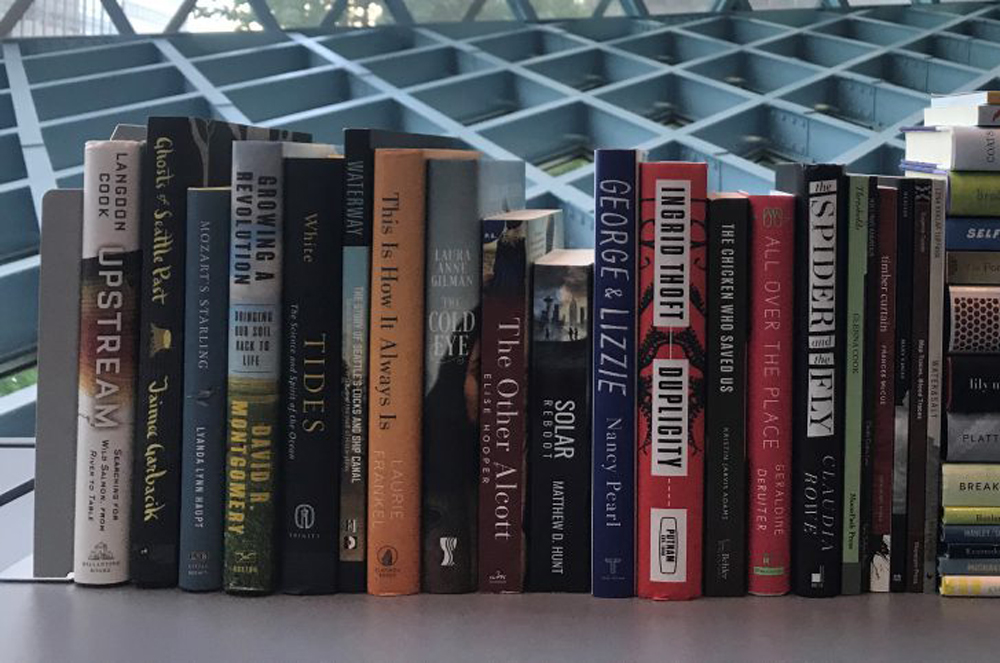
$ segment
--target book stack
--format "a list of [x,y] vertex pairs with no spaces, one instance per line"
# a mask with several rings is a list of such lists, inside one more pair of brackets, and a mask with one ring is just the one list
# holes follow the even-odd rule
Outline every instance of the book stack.
[[908,130],[907,178],[848,173],[840,164],[779,164],[770,195],[709,191],[709,166],[695,162],[650,162],[636,149],[597,149],[592,246],[566,247],[561,210],[525,209],[523,162],[490,160],[451,138],[363,129],[345,129],[343,147],[315,144],[305,135],[189,118],[149,118],[145,140],[87,143],[82,212],[79,429],[77,437],[76,581],[249,594],[363,592],[374,594],[559,591],[666,600],[794,593],[805,596],[936,590],[941,493],[945,503],[945,594],[965,555],[1000,564],[1000,464],[996,430],[1000,417],[1000,252],[1000,218],[989,218],[1000,191],[985,161],[970,181],[938,140],[979,126]]
[[1000,121],[1000,94],[986,91],[936,98],[925,112],[925,127],[906,130],[906,161],[903,165],[909,174],[934,178],[947,182],[948,200],[946,227],[947,285],[946,295],[947,321],[944,345],[947,370],[944,388],[945,416],[945,441],[942,498],[943,508],[939,565],[941,594],[958,596],[1000,594],[1000,494],[995,489],[1000,478],[1000,342],[997,331],[1000,296],[1000,162],[996,154],[996,139]]

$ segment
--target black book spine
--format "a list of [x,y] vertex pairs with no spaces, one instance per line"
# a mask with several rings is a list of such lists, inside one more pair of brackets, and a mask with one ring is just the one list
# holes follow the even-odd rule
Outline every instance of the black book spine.
[[878,372],[879,358],[876,350],[879,324],[879,304],[880,274],[878,249],[879,199],[877,178],[873,177],[869,179],[868,196],[868,232],[864,314],[864,343],[862,435],[861,500],[860,512],[862,516],[860,527],[859,556],[862,578],[861,592],[869,592],[870,584],[872,550],[874,474],[875,420],[878,401]]
[[142,220],[139,231],[142,256],[139,350],[130,559],[132,580],[141,586],[160,587],[177,585],[180,511],[180,476],[182,431],[185,293],[184,289],[187,204],[187,190],[191,187],[229,186],[232,142],[245,139],[309,141],[308,135],[187,117],[150,117],[147,124],[147,148],[143,163]]
[[909,441],[909,412],[911,377],[911,340],[913,295],[912,290],[915,211],[914,188],[917,180],[898,180],[897,227],[897,264],[895,321],[896,341],[895,368],[895,437],[893,449],[893,488],[890,560],[890,592],[904,592],[906,587],[907,533],[907,464]]
[[285,202],[283,303],[282,446],[281,545],[281,586],[284,592],[302,594],[333,593],[336,588],[338,560],[337,555],[341,425],[340,393],[341,375],[341,230],[344,168],[342,159],[289,158],[285,160]]
[[782,164],[777,169],[776,188],[797,195],[796,265],[796,310],[793,423],[793,529],[792,533],[793,589],[798,595],[815,597],[832,596],[841,591],[844,430],[844,389],[846,346],[846,273],[847,189],[842,167],[830,165]]
[[931,240],[931,181],[917,178],[914,188],[915,213],[913,226],[911,306],[910,389],[908,428],[907,479],[907,533],[905,577],[906,592],[923,592],[924,536],[925,512],[924,514],[928,434],[928,354]]
[[946,394],[947,412],[952,413],[993,413],[1000,410],[1000,356],[992,355],[955,355],[947,358],[947,380]]
[[704,590],[705,596],[739,596],[746,593],[747,572],[746,553],[747,495],[746,438],[746,350],[748,327],[748,230],[749,202],[746,198],[721,197],[710,200],[708,226],[707,406],[706,410],[705,477]]
[[537,264],[534,268],[533,289],[533,318],[530,383],[530,420],[528,512],[528,566],[527,587],[529,591],[590,592],[590,448],[590,425],[589,368],[591,352],[589,326],[592,265]]

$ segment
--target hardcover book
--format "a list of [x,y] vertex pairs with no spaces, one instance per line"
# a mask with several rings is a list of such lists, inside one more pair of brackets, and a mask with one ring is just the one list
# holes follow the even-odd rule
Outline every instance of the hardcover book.
[[790,539],[792,528],[790,499],[792,459],[792,420],[794,316],[794,286],[795,199],[792,195],[749,196],[751,213],[750,244],[749,328],[747,406],[747,449],[750,486],[748,499],[749,517],[748,539],[749,593],[773,597],[790,591],[791,568]]
[[228,187],[192,188],[188,190],[185,274],[184,395],[182,430],[181,484],[179,550],[179,587],[190,591],[213,591],[222,587],[224,469],[226,440],[226,391],[227,365],[230,192]]
[[878,186],[879,207],[877,241],[877,292],[875,296],[877,313],[869,322],[876,327],[874,344],[870,353],[874,364],[871,375],[875,383],[874,420],[874,442],[872,468],[870,565],[869,590],[873,592],[890,592],[890,586],[893,515],[895,411],[897,227],[897,188]]
[[267,141],[240,141],[233,146],[230,242],[226,485],[224,545],[224,587],[228,592],[257,594],[270,592],[274,589],[276,521],[275,478],[279,448],[279,409],[282,336],[281,308],[284,217],[284,157],[326,158],[335,154],[329,145]]
[[705,429],[706,311],[706,167],[705,163],[641,163],[640,170],[641,215],[639,266],[639,295],[638,480],[638,553],[637,592],[640,597],[660,599],[692,599],[702,594],[702,547]]
[[906,161],[932,165],[938,168],[951,169],[958,171],[993,171],[1000,170],[1000,162],[997,158],[996,150],[997,130],[991,127],[946,126],[924,126],[903,128],[906,143],[905,156]]
[[1000,507],[1000,464],[949,463],[942,463],[942,485],[941,494],[942,504],[946,507]]
[[996,596],[1000,595],[1000,576],[984,575],[942,575],[940,585],[940,592],[942,596],[952,596],[977,597]]
[[943,506],[942,524],[947,525],[1000,525],[1000,507],[973,507]]
[[430,159],[427,164],[427,251],[425,273],[424,374],[422,503],[421,524],[422,547],[421,590],[432,593],[474,592],[477,588],[479,433],[478,421],[479,393],[481,249],[481,218],[524,207],[524,163],[520,161],[481,161]]
[[927,439],[924,488],[923,592],[933,593],[937,586],[936,562],[937,552],[938,524],[941,506],[939,494],[940,484],[940,467],[942,456],[944,429],[943,391],[944,377],[943,336],[945,272],[945,224],[947,191],[944,181],[933,181],[930,226],[929,269],[927,381]]
[[1000,311],[1000,287],[992,286],[968,286],[950,285],[948,290],[947,333],[947,350],[951,355],[1000,354],[1000,327],[996,324]]
[[638,209],[638,165],[644,155],[634,150],[601,150],[595,151],[595,243],[592,385],[593,407],[592,447],[593,454],[592,557],[592,586],[594,596],[612,598],[635,596],[635,502],[636,320]]
[[528,376],[531,303],[531,266],[541,256],[563,245],[562,217],[560,210],[524,210],[488,216],[482,223],[482,266],[483,272],[482,307],[480,417],[479,534],[479,590],[487,592],[519,592],[523,590],[525,566],[524,520],[525,471],[529,394]]
[[986,90],[976,90],[978,91],[943,95],[932,95],[930,101],[931,108],[955,107],[963,107],[981,105],[1000,105],[1000,91]]
[[940,575],[981,575],[1000,576],[1000,558],[988,559],[954,559],[941,556],[938,560],[937,570]]
[[462,148],[462,143],[452,138],[369,129],[347,129],[344,133],[345,164],[343,242],[341,356],[345,370],[341,380],[343,453],[340,482],[338,590],[348,592],[364,592],[366,588],[368,441],[368,370],[369,344],[370,270],[374,206],[375,149],[380,147],[419,148]]
[[987,171],[957,171],[938,168],[924,164],[904,161],[899,165],[907,177],[927,177],[946,181],[948,190],[946,209],[949,216],[960,217],[989,217],[995,214],[996,206],[1000,201],[1000,173]]
[[931,106],[924,109],[923,114],[925,126],[933,126],[940,125],[947,126],[990,127],[1000,126],[1000,105],[983,105],[943,106]]
[[140,226],[142,261],[138,388],[134,466],[131,561],[133,580],[142,586],[171,586],[177,584],[180,501],[183,392],[184,304],[187,188],[229,186],[231,175],[231,156],[234,142],[250,139],[308,141],[309,135],[274,129],[258,128],[205,119],[182,117],[149,117],[147,125],[147,149],[143,159],[142,222]]
[[1000,558],[1000,543],[979,542],[977,543],[944,543],[942,547],[944,551],[944,556],[949,559],[995,559]]
[[892,515],[890,557],[890,589],[894,592],[905,591],[907,549],[907,469],[909,445],[909,419],[911,395],[912,316],[913,298],[912,286],[914,269],[913,260],[916,217],[914,192],[917,180],[910,178],[880,178],[880,185],[894,187],[896,191],[896,284],[894,321],[895,325],[894,382],[895,417],[893,446]]
[[875,476],[875,447],[879,442],[876,437],[876,412],[879,406],[879,358],[875,350],[878,345],[881,282],[879,244],[879,222],[881,210],[880,190],[876,177],[871,183],[868,196],[867,261],[864,293],[863,370],[861,490],[860,526],[858,550],[861,567],[861,593],[870,591],[872,562],[877,546],[873,545],[872,505]]
[[908,427],[907,482],[907,512],[906,591],[922,592],[926,477],[928,450],[928,371],[930,314],[929,305],[930,294],[932,201],[931,180],[916,178],[914,190],[915,212],[913,228],[911,305],[910,368],[910,391]]
[[994,525],[944,525],[942,529],[941,541],[948,544],[953,543],[979,543],[1000,544],[1000,526]]
[[949,419],[953,414],[980,413],[1000,413],[1000,355],[956,355],[947,357],[947,367],[946,401]]
[[282,591],[299,594],[333,593],[336,588],[341,425],[340,390],[342,370],[340,352],[341,268],[342,255],[341,238],[344,170],[343,159],[289,158],[284,160],[284,222],[282,256],[282,326],[281,478],[280,574]]
[[[998,406],[999,401],[994,397],[992,404],[993,411],[969,413],[961,412],[948,412],[947,417],[947,461],[954,462],[995,463],[1000,462],[1000,412]],[[992,379],[998,379],[996,373]],[[978,356],[974,361],[981,361]]]
[[958,217],[949,215],[946,227],[946,251],[1000,251],[1000,218]]
[[369,358],[369,380],[368,552],[367,587],[369,594],[385,596],[420,592],[420,550],[421,458],[425,257],[426,166],[427,158],[477,159],[477,152],[410,149],[378,149],[375,158],[375,223],[372,254],[371,352]]
[[128,515],[130,510],[134,423],[133,418],[136,390],[136,333],[138,310],[140,196],[142,143],[133,141],[88,141],[84,154],[83,224],[80,288],[79,379],[73,571],[76,584],[109,585],[130,580],[129,546],[130,526]]
[[746,196],[735,194],[717,194],[709,197],[707,232],[708,271],[707,276],[707,314],[705,452],[704,592],[706,596],[741,596],[747,592],[746,534],[747,524],[747,466],[746,431],[748,302],[749,201]]
[[862,497],[865,426],[865,366],[866,322],[865,318],[869,236],[877,193],[877,178],[863,175],[850,175],[847,179],[848,192],[846,317],[847,321],[846,341],[847,361],[845,372],[844,431],[844,490],[842,524],[842,579],[841,594],[859,594],[862,590],[862,522],[866,506]]
[[550,252],[537,260],[533,267],[530,391],[530,413],[528,515],[527,521],[528,565],[527,588],[531,591],[583,592],[590,591],[590,407],[589,386],[591,290],[594,251],[590,249],[564,249]]
[[994,251],[956,251],[952,250],[947,253],[947,283],[958,285],[1000,285],[1000,252]]
[[794,592],[806,596],[833,596],[841,591],[844,434],[844,396],[846,324],[847,189],[842,167],[829,165],[779,164],[775,177],[778,189],[797,195],[796,282],[801,284],[796,297],[797,320],[793,412],[793,518],[792,547]]

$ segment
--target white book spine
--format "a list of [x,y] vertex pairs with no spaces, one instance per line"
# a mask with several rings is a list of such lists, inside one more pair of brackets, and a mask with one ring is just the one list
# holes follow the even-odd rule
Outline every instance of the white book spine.
[[940,513],[940,481],[943,417],[943,338],[945,270],[945,223],[947,200],[946,182],[942,180],[932,180],[930,265],[928,310],[929,320],[928,341],[927,458],[925,472],[924,577],[924,592],[933,593],[936,588],[938,525]]
[[81,273],[79,379],[75,515],[74,530],[74,580],[80,584],[103,585],[122,583],[129,579],[129,532],[136,369],[137,361],[140,182],[142,143],[134,141],[93,141],[86,143],[84,160],[83,231]]
[[952,158],[951,169],[956,170],[968,170],[991,171],[1000,170],[1000,159],[998,159],[998,133],[996,129],[983,127],[952,127]]

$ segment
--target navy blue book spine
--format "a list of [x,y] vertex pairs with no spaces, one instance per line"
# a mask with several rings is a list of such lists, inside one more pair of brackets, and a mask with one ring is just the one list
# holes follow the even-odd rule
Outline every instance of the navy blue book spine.
[[1000,219],[991,217],[984,218],[978,217],[948,217],[945,227],[945,233],[946,251],[1000,251]]
[[179,550],[179,587],[191,591],[214,591],[222,587],[224,470],[226,441],[226,388],[227,374],[230,189],[221,188],[189,189],[187,196],[187,209],[184,359]]
[[953,559],[996,559],[1000,558],[1000,543],[991,543],[984,542],[980,543],[955,543],[945,544],[944,548],[946,557]]
[[1000,559],[995,558],[975,559],[953,559],[945,557],[939,557],[938,562],[938,575],[1000,575]]
[[1000,526],[992,525],[945,525],[942,529],[942,541],[946,543],[975,543],[1000,544]]
[[592,444],[593,480],[592,539],[592,591],[594,596],[611,598],[635,596],[635,525],[636,315],[638,172],[639,153],[633,150],[598,150],[596,154],[595,211],[595,245],[592,390],[593,404]]

